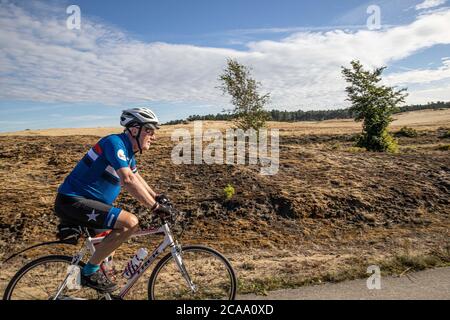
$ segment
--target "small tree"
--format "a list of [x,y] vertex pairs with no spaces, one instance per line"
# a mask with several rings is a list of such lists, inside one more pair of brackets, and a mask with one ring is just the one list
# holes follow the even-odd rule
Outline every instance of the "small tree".
[[266,122],[269,118],[269,114],[264,109],[270,98],[270,94],[261,95],[257,92],[261,84],[255,81],[251,76],[249,68],[240,64],[235,60],[229,58],[227,62],[227,67],[219,79],[223,83],[219,88],[225,93],[231,94],[232,99],[231,101],[234,106],[233,113],[237,127],[246,130],[252,128],[258,131],[260,128],[264,127]]
[[391,116],[398,109],[398,105],[404,101],[407,95],[404,91],[408,89],[401,89],[397,91],[392,87],[388,87],[380,84],[382,73],[386,67],[378,68],[371,72],[363,69],[362,65],[359,61],[355,60],[351,62],[352,68],[348,68],[342,67],[342,72],[346,80],[351,85],[346,88],[348,99],[352,104],[350,111],[355,115],[355,121],[363,121],[363,131],[356,146],[365,148],[370,151],[377,151],[381,152],[385,151],[394,152],[398,149],[395,141],[389,134],[387,130],[388,126],[393,120]]

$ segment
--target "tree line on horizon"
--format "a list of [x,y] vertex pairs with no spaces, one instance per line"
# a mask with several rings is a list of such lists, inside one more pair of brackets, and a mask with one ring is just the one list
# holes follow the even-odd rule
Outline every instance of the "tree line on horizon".
[[[320,121],[338,119],[350,119],[355,118],[349,107],[345,109],[306,111],[301,110],[295,111],[283,111],[274,109],[267,112],[269,121],[289,122],[308,121]],[[197,115],[192,115],[185,119],[169,121],[164,124],[167,125],[174,125],[188,122],[201,120],[204,121],[227,121],[235,119],[235,115],[228,113],[217,113],[219,114]],[[422,110],[431,109],[435,110],[438,109],[445,109],[450,108],[450,102],[436,101],[438,102],[431,102],[423,105],[419,104],[400,107],[398,111],[393,113],[398,113]]]

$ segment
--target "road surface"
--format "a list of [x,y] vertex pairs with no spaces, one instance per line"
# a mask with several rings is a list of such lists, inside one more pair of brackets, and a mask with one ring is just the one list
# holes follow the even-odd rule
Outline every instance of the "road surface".
[[413,299],[418,300],[438,299],[443,300],[450,300],[450,267],[446,267],[411,273],[398,277],[391,276],[380,278],[381,289],[367,289],[367,279],[353,280],[334,284],[330,283],[319,285],[303,287],[298,289],[288,289],[269,292],[267,296],[249,295],[241,295],[236,298],[243,300],[258,300],[262,299],[277,300],[319,300],[323,299],[332,300],[390,300],[394,299],[405,300]]

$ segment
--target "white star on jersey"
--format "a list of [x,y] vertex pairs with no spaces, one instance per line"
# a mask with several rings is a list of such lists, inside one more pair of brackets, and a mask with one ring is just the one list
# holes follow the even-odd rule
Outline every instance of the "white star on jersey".
[[94,208],[91,214],[87,214],[88,218],[88,222],[92,220],[95,221],[97,221],[96,218],[99,214],[95,214],[95,210]]

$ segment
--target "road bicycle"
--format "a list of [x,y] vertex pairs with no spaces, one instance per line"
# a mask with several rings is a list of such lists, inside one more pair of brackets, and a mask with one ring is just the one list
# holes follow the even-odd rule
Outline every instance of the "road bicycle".
[[211,248],[200,245],[193,245],[181,246],[174,237],[171,227],[177,223],[183,215],[173,209],[169,217],[161,218],[161,227],[138,231],[132,237],[142,237],[154,235],[164,235],[164,240],[146,257],[137,270],[121,289],[119,289],[117,294],[101,293],[89,288],[80,286],[79,281],[80,270],[86,265],[82,260],[87,252],[95,253],[95,245],[101,242],[108,232],[94,236],[88,228],[77,225],[69,225],[63,226],[62,230],[70,230],[69,235],[62,240],[54,243],[65,243],[76,244],[80,238],[85,242],[82,247],[74,256],[56,255],[47,255],[32,261],[21,268],[13,277],[8,284],[3,296],[3,300],[82,300],[95,299],[106,300],[125,299],[131,289],[153,263],[168,247],[171,251],[161,258],[154,268],[148,281],[147,289],[148,299],[155,300],[167,299],[172,300],[194,300],[201,299],[234,300],[236,293],[237,282],[235,273],[231,264],[221,253]]

